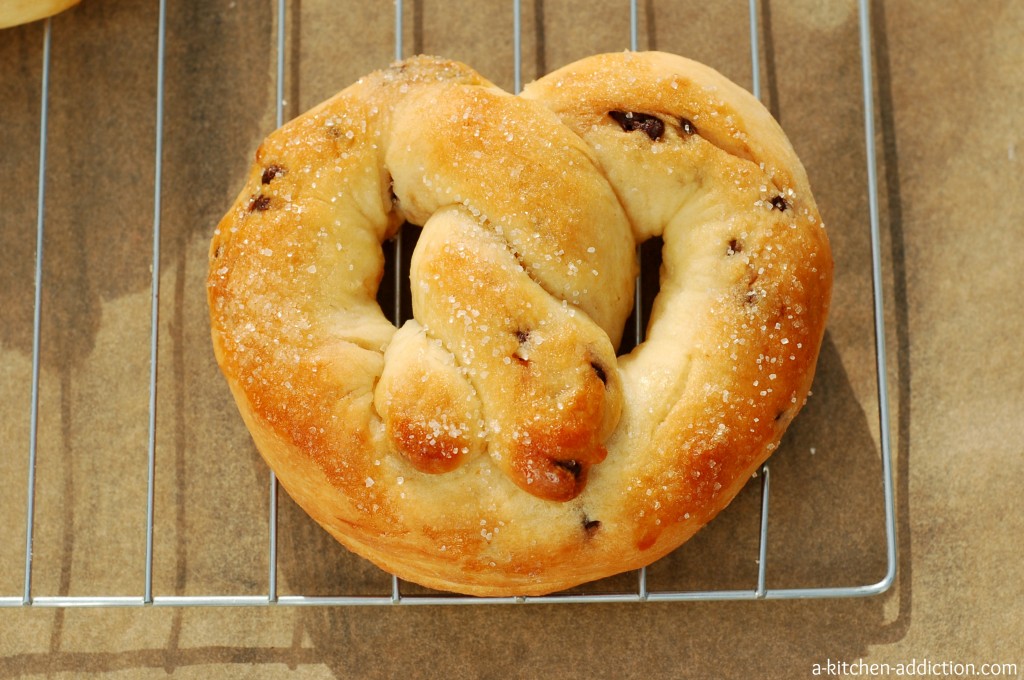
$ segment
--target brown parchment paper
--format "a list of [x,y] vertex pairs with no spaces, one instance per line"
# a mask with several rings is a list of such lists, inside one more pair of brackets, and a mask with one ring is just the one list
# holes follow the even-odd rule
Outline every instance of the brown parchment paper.
[[[950,3],[871,1],[876,136],[899,564],[895,585],[884,595],[855,600],[452,607],[0,608],[0,677],[108,675],[115,677],[398,677],[807,677],[830,661],[1012,663],[1024,674],[1024,569],[1019,558],[1024,530],[1018,486],[1024,472],[1022,317],[1017,300],[1024,270],[1020,111],[1024,106],[1024,4],[1007,2]],[[32,596],[141,596],[144,589],[149,423],[158,5],[140,1],[88,0],[52,20],[45,185]],[[167,9],[160,231],[154,506],[153,588],[155,595],[266,594],[269,474],[256,453],[213,361],[203,287],[209,234],[237,190],[256,145],[275,126],[276,2],[169,0]],[[789,134],[807,169],[838,260],[834,306],[812,397],[773,462],[767,575],[770,588],[861,585],[881,580],[886,569],[861,73],[857,3],[759,0],[762,96]],[[0,32],[0,597],[21,597],[24,585],[44,24],[36,23]],[[295,0],[286,13],[285,115],[290,118],[395,57],[394,4]],[[506,89],[513,89],[513,3],[415,0],[402,6],[403,54],[434,53],[464,60]],[[703,60],[748,88],[752,84],[747,2],[638,1],[638,44]],[[728,509],[689,544],[649,569],[650,589],[753,589],[756,583],[760,488],[754,479]],[[629,3],[617,0],[522,0],[522,70],[524,82],[587,54],[629,48]],[[279,511],[279,594],[388,594],[390,578],[336,546],[282,494]],[[635,590],[633,573],[585,588],[584,592]]]

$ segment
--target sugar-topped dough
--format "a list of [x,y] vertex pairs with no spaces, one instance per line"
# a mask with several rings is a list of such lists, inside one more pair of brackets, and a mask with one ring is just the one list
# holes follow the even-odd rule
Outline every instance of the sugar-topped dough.
[[[755,98],[706,66],[665,53],[617,53],[581,59],[527,86],[519,97],[506,94],[464,64],[428,57],[410,59],[368,76],[272,134],[261,144],[243,191],[216,230],[211,246],[208,289],[215,354],[255,443],[290,495],[340,542],[401,578],[436,588],[477,595],[545,594],[650,563],[683,543],[728,504],[772,450],[807,397],[823,333],[833,279],[829,244],[803,169],[781,129]],[[385,266],[381,245],[406,221],[423,227],[409,271],[414,318],[395,329],[374,299]],[[654,236],[663,239],[661,282],[644,341],[624,357],[615,355],[633,299],[636,245]]]

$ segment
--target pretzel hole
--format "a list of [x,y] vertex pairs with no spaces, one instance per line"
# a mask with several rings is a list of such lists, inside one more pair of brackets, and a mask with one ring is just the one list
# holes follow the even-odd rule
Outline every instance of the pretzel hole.
[[773,208],[780,211],[785,211],[788,205],[785,199],[780,195],[774,197],[771,201]]
[[594,537],[602,524],[599,520],[591,520],[585,514],[582,521],[582,525],[588,538]]
[[[643,341],[643,332],[651,315],[654,301],[660,289],[660,271],[662,263],[662,249],[664,244],[662,237],[653,237],[640,245],[638,256],[640,268],[639,284],[640,296],[640,306],[638,311],[635,305],[625,324],[622,340],[618,349],[618,354],[622,355],[628,353]],[[637,317],[638,313],[640,317],[641,337],[637,338]]]
[[743,242],[738,239],[733,239],[729,240],[728,247],[726,253],[727,257],[743,251]]
[[384,269],[376,294],[376,299],[384,314],[394,325],[400,326],[404,321],[413,318],[409,275],[411,258],[421,231],[418,227],[405,222],[395,236],[381,245],[384,261]]
[[607,385],[607,374],[603,366],[599,362],[592,361],[590,364],[599,380],[605,385]]

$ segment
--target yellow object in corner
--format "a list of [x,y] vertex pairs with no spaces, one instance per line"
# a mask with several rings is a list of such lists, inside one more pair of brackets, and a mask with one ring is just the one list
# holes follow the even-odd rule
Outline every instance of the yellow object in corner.
[[81,0],[0,0],[0,29],[28,23],[57,14],[77,4]]

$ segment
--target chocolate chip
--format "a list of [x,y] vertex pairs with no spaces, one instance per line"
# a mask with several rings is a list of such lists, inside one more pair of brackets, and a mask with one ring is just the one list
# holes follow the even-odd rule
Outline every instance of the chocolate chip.
[[250,212],[254,211],[266,211],[270,206],[271,200],[269,196],[260,195],[254,198],[250,204],[249,209]]
[[585,515],[582,522],[583,527],[587,534],[588,538],[595,535],[601,526],[601,522],[597,520],[591,520]]
[[272,164],[265,169],[262,175],[261,180],[262,184],[269,184],[274,179],[286,173],[285,170],[280,165]]
[[530,331],[526,330],[516,330],[514,334],[519,345],[513,353],[512,358],[516,360],[521,366],[527,366],[530,362],[529,358],[530,348],[525,346],[529,339],[530,335]]
[[573,460],[557,460],[552,462],[557,466],[570,472],[574,477],[579,478],[583,470],[583,466],[579,461]]
[[697,133],[697,130],[694,124],[689,120],[685,118],[681,118],[680,123],[681,129],[685,135],[693,135]]
[[732,255],[743,251],[743,243],[739,240],[734,238],[730,240],[728,246],[727,255]]
[[780,195],[774,197],[771,201],[773,208],[784,212],[788,205],[784,198]]
[[631,132],[637,130],[641,130],[652,140],[657,140],[663,135],[665,127],[664,122],[652,115],[635,112],[610,111],[609,116],[613,118],[622,128],[626,132]]
[[590,364],[595,372],[598,378],[603,384],[607,385],[608,380],[607,378],[607,374],[604,368],[600,363],[593,361],[592,360]]

